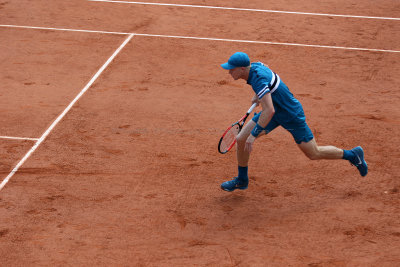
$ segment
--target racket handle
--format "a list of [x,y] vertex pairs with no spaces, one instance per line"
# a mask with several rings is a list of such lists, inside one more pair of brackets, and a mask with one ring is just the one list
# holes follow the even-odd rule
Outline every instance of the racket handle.
[[247,113],[248,114],[249,114],[254,110],[257,105],[257,103],[254,103],[249,109]]

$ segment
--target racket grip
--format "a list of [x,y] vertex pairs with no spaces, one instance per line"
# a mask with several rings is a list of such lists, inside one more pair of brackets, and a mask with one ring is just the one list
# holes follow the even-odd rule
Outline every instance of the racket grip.
[[248,114],[249,114],[254,110],[257,105],[257,103],[254,103],[249,109],[247,113]]

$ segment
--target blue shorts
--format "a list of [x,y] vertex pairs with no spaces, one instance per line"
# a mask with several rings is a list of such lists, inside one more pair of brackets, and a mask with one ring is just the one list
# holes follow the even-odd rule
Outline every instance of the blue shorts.
[[[304,112],[299,113],[294,119],[289,121],[290,122],[285,122],[281,123],[276,120],[274,116],[268,124],[265,131],[267,134],[276,128],[276,127],[281,126],[285,129],[291,133],[296,143],[299,144],[302,142],[306,143],[310,141],[314,138],[313,134],[310,128],[308,127],[304,113]],[[258,112],[252,119],[253,121],[257,123],[262,112]]]

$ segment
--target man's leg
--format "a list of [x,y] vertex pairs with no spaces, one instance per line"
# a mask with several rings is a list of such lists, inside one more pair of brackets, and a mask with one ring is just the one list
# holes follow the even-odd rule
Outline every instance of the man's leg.
[[329,159],[342,159],[344,154],[343,150],[333,146],[318,146],[314,138],[308,142],[302,142],[298,145],[299,147],[308,158],[312,160]]
[[[237,157],[238,165],[242,167],[247,167],[248,165],[250,153],[243,148],[245,148],[245,144],[247,139],[251,133],[252,129],[255,127],[256,123],[252,120],[246,124],[242,129],[238,136],[237,137]],[[260,137],[262,134],[261,132]]]
[[246,140],[251,133],[252,129],[255,127],[256,123],[252,120],[246,124],[242,129],[237,137],[237,141],[236,146],[237,150],[238,172],[238,176],[229,181],[225,182],[221,184],[221,189],[228,191],[233,191],[236,189],[240,189],[242,190],[248,188],[248,164],[250,153],[244,149]]
[[368,166],[364,158],[364,153],[362,147],[356,147],[350,150],[345,150],[332,146],[318,146],[314,138],[308,142],[302,142],[298,145],[305,155],[312,160],[329,159],[344,159],[349,160],[352,165],[356,166],[359,171],[361,176],[366,176],[368,172]]

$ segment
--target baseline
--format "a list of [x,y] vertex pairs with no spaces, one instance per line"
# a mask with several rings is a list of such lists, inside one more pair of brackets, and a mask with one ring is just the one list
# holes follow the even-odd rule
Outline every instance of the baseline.
[[13,28],[31,29],[46,30],[65,31],[78,32],[97,33],[106,34],[129,35],[152,37],[172,38],[179,39],[206,40],[213,41],[220,41],[233,42],[246,43],[265,44],[276,45],[293,46],[304,47],[325,48],[332,49],[353,50],[358,51],[381,52],[396,53],[400,53],[400,50],[392,50],[369,48],[345,47],[337,46],[333,46],[310,44],[291,43],[277,42],[263,41],[241,40],[232,39],[214,38],[204,37],[182,36],[167,35],[151,34],[135,33],[119,32],[106,31],[94,30],[88,30],[74,29],[62,28],[42,27],[34,26],[12,25],[0,25],[0,27]]
[[288,14],[305,15],[318,16],[339,17],[350,18],[367,19],[390,20],[400,20],[400,18],[388,17],[365,16],[353,15],[330,14],[322,13],[297,12],[293,11],[266,10],[260,9],[237,8],[231,7],[206,6],[198,5],[179,4],[163,3],[139,2],[127,1],[109,0],[89,0],[87,1],[95,2],[118,3],[128,4],[147,5],[165,6],[182,7],[196,8],[215,9],[227,10],[242,11],[254,12],[277,13]]
[[50,126],[36,142],[34,145],[25,155],[18,163],[14,168],[2,182],[0,185],[0,192],[11,178],[19,169],[24,163],[40,145],[46,138],[59,122],[60,122],[73,106],[91,86],[97,79],[101,74],[119,53],[133,37],[135,35],[131,33],[112,55],[103,65],[96,73],[88,83],[65,109],[55,120]]
[[34,138],[20,137],[4,136],[0,136],[0,139],[5,139],[20,140],[26,140],[33,141],[37,141],[40,139],[38,138]]

